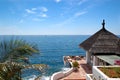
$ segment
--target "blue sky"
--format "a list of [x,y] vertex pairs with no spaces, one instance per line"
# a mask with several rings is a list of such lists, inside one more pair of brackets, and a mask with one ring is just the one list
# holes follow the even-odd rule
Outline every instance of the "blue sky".
[[0,0],[0,35],[85,35],[94,34],[94,33],[102,28],[102,26],[101,24],[103,19],[105,19],[106,23],[106,25],[105,25],[108,30],[114,33],[119,35],[120,33],[120,0]]

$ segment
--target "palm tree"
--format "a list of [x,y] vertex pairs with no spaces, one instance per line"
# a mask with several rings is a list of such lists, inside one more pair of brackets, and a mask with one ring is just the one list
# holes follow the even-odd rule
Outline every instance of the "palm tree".
[[0,58],[0,62],[3,62],[12,60],[14,60],[12,61],[17,60],[21,58],[22,59],[26,57],[28,57],[28,55],[32,55],[34,53],[38,53],[39,51],[36,45],[31,44],[26,42],[27,41],[19,40],[9,40],[11,41],[6,41],[0,42],[0,53],[1,57]]
[[35,53],[39,53],[39,50],[36,45],[31,44],[26,42],[27,41],[19,40],[10,40],[8,41],[4,41],[0,42],[0,80],[21,80],[21,69],[28,68],[26,67],[30,67],[32,68],[34,66],[34,68],[36,68],[40,70],[42,70],[42,68],[43,68],[47,67],[44,65],[44,66],[40,64],[39,65],[41,69],[40,69],[39,69],[38,65],[36,66],[37,65],[33,65],[32,66],[27,64],[25,65],[21,64],[23,63],[18,63],[19,59],[20,60],[23,62],[25,62],[26,58],[31,55]]

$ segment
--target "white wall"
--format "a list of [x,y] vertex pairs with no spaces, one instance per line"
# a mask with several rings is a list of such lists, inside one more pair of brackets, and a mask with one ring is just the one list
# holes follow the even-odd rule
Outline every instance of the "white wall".
[[[93,67],[93,80],[94,80],[94,78],[97,80],[120,80],[120,78],[110,78],[107,76],[101,71],[97,68],[98,66],[94,66]],[[100,67],[109,67],[107,66],[99,66]],[[118,66],[108,66],[110,67],[116,67]]]
[[69,70],[62,72],[64,71],[62,71],[55,73],[52,75],[50,80],[58,80],[59,79],[67,76],[73,72],[73,68],[70,68]]

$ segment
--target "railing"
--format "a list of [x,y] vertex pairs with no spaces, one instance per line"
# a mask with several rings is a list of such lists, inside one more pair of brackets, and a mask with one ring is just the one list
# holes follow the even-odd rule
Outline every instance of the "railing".
[[67,71],[62,72],[64,71],[62,71],[55,73],[52,75],[50,80],[57,80],[63,78],[67,76],[71,73],[73,72],[73,68],[71,68]]
[[92,77],[94,75],[90,74],[86,74],[86,80],[93,80]]

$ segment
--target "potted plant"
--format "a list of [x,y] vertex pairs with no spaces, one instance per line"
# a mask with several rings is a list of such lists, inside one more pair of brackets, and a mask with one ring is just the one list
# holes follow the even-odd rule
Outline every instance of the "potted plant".
[[79,65],[80,64],[76,61],[74,62],[72,62],[73,68],[73,69],[75,72],[78,71]]

